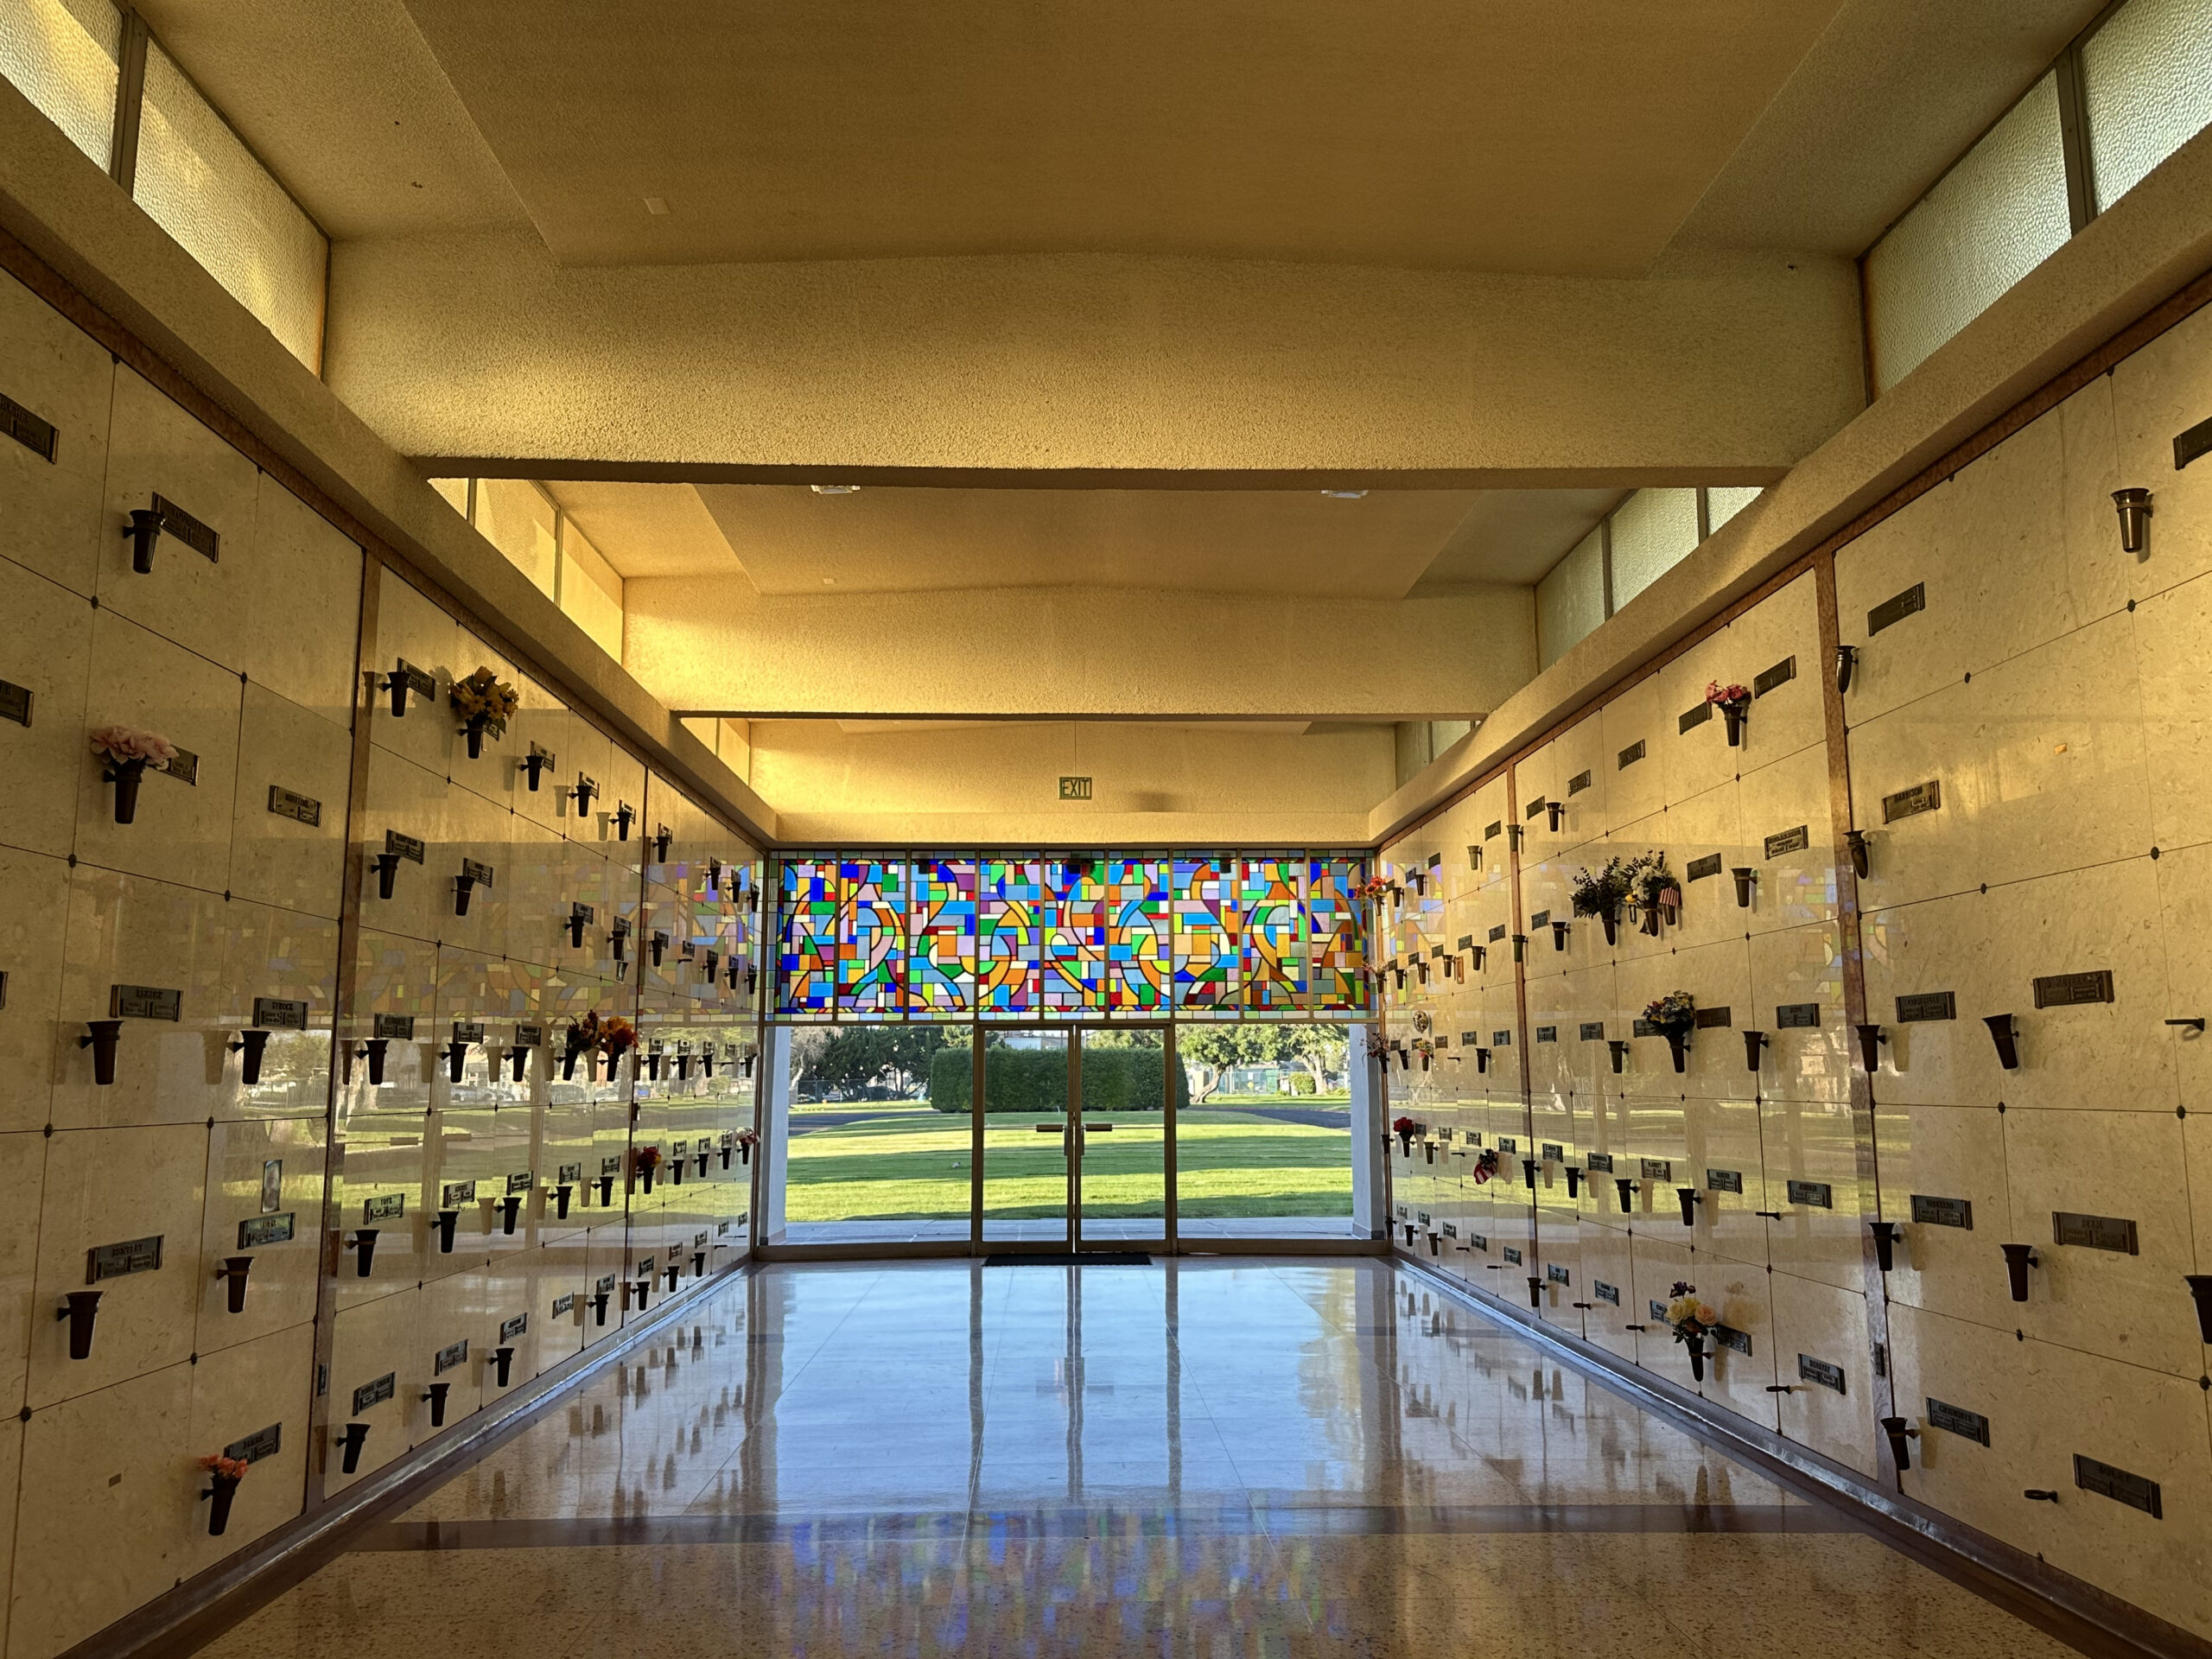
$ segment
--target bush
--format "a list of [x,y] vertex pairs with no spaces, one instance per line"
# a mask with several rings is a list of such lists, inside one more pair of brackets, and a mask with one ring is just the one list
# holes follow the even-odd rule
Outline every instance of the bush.
[[1313,1095],[1317,1093],[1316,1083],[1311,1073],[1306,1071],[1298,1071],[1285,1074],[1288,1092],[1294,1095]]
[[[1163,1056],[1158,1049],[1099,1048],[1088,1051],[1083,1058],[1084,1109],[1090,1112],[1160,1111],[1163,1104]],[[1065,1109],[1068,1060],[1065,1052],[995,1048],[987,1052],[986,1111],[1039,1113]],[[949,1047],[932,1055],[927,1097],[933,1109],[963,1114],[970,1109],[972,1090],[971,1050]],[[1189,1103],[1187,1072],[1179,1066],[1179,1102]]]

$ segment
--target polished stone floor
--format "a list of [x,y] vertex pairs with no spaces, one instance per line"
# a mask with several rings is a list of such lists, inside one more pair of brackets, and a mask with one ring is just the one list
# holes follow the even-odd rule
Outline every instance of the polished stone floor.
[[426,1499],[201,1649],[226,1659],[467,1651],[475,1659],[546,1650],[677,1656],[1077,1655],[1725,1656],[1802,1652],[2035,1658],[2071,1650],[1857,1529],[1842,1514],[1788,1492],[1581,1377],[1382,1261],[1229,1260],[1145,1267],[779,1264],[738,1280]]

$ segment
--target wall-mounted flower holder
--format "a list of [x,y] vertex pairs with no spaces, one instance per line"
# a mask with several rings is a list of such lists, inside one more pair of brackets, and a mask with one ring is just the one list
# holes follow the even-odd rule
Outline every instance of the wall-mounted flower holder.
[[1847,849],[1855,875],[1860,879],[1865,879],[1869,875],[1871,863],[1869,841],[1866,832],[1855,829],[1846,831]]
[[603,1175],[595,1179],[599,1194],[599,1205],[602,1208],[612,1207],[612,1188],[614,1178],[611,1175]]
[[226,1283],[227,1311],[233,1315],[245,1312],[249,1276],[255,1259],[250,1255],[233,1255],[224,1258],[225,1265],[215,1271],[214,1278]]
[[496,1386],[503,1389],[509,1387],[515,1350],[512,1346],[505,1345],[495,1348],[486,1357],[487,1369],[492,1371],[496,1380]]
[[618,840],[625,842],[628,841],[630,830],[637,817],[636,810],[627,804],[619,802],[613,816],[613,821],[617,828]]
[[2165,1020],[2163,1024],[2171,1028],[2184,1028],[2193,1031],[2197,1036],[2203,1036],[2207,1028],[2207,1020],[2200,1016]]
[[1473,969],[1478,972],[1484,971],[1486,961],[1486,945],[1478,944],[1469,947],[1469,954],[1471,958]]
[[104,771],[103,778],[115,785],[113,816],[115,823],[126,826],[134,823],[137,806],[147,763],[143,759],[131,759],[113,763]]
[[67,1321],[68,1325],[68,1357],[73,1361],[86,1360],[91,1357],[98,1312],[104,1293],[98,1290],[74,1290],[65,1293],[65,1300],[56,1312],[57,1322]]
[[1731,873],[1734,887],[1737,903],[1739,908],[1749,908],[1751,903],[1753,886],[1756,879],[1756,870],[1751,867],[1732,867]]
[[1567,810],[1563,802],[1548,801],[1545,804],[1549,830],[1555,834],[1562,830]]
[[1898,1224],[1879,1220],[1870,1222],[1869,1226],[1876,1253],[1878,1270],[1885,1275],[1893,1270],[1895,1246],[1899,1237]]
[[454,877],[454,914],[457,917],[466,917],[469,912],[469,904],[478,879],[473,874],[465,873]]
[[448,1382],[433,1382],[426,1385],[426,1391],[420,1398],[429,1405],[429,1420],[430,1427],[440,1428],[444,1425],[451,1384]]
[[572,948],[582,948],[584,943],[584,930],[594,917],[593,907],[579,903],[573,903],[566,923]]
[[571,789],[564,792],[575,802],[576,814],[580,818],[588,816],[591,801],[601,793],[595,782],[587,775],[580,773],[577,784]]
[[2011,1299],[2015,1303],[2029,1300],[2028,1275],[2029,1268],[2041,1266],[2031,1245],[2022,1243],[2004,1243],[1999,1246],[2005,1260],[2008,1278]]
[[2054,1491],[2037,1489],[2025,1489],[2022,1496],[2029,1501],[2045,1502],[2056,1503],[2061,1501],[2059,1493]]
[[691,1257],[695,1279],[705,1277],[708,1252],[702,1249],[693,1251]]
[[510,1081],[519,1084],[524,1079],[531,1049],[518,1044],[511,1046],[504,1052],[510,1067]]
[[1984,1017],[1984,1022],[1990,1033],[2002,1069],[2011,1071],[2018,1068],[2018,1034],[2013,1014],[2007,1013]]
[[661,968],[665,952],[671,942],[670,934],[662,931],[654,931],[650,937],[650,950],[652,967],[657,970]]
[[1887,1043],[1888,1038],[1879,1024],[1859,1024],[1853,1027],[1858,1039],[1863,1067],[1870,1077],[1878,1071],[1879,1047]]
[[207,1532],[210,1536],[222,1536],[226,1531],[237,1490],[249,1466],[245,1460],[218,1455],[201,1459],[199,1465],[209,1472],[210,1486],[199,1494],[200,1501],[211,1503]]
[[2196,1306],[2202,1340],[2207,1344],[2212,1344],[2212,1274],[2190,1274],[2183,1275]]
[[564,1220],[568,1218],[575,1188],[573,1183],[563,1183],[550,1188],[555,1200],[556,1219]]
[[1632,1178],[1616,1178],[1614,1183],[1616,1186],[1619,1213],[1624,1216],[1631,1214],[1637,1181]]
[[652,838],[654,848],[654,861],[664,864],[667,861],[670,847],[672,843],[672,831],[664,824],[657,827],[657,832]]
[[1524,1175],[1524,1185],[1533,1192],[1537,1185],[1538,1160],[1532,1158],[1521,1160]]
[[1847,694],[1859,656],[1859,648],[1847,645],[1840,645],[1836,650],[1834,665],[1835,685],[1839,695]]
[[1760,1071],[1762,1051],[1769,1046],[1770,1039],[1767,1033],[1762,1031],[1747,1029],[1743,1033],[1746,1071],[1755,1075]]
[[1740,747],[1751,700],[1750,690],[1740,684],[1732,683],[1724,687],[1717,681],[1707,683],[1706,701],[1719,709],[1725,721],[1728,747]]
[[683,1184],[688,1160],[688,1156],[673,1159],[669,1166],[670,1178],[672,1185],[678,1186]]
[[1701,1383],[1705,1378],[1706,1353],[1703,1337],[1691,1337],[1684,1338],[1683,1344],[1689,1363],[1694,1382]]
[[587,1300],[594,1313],[594,1325],[601,1328],[606,1325],[607,1311],[613,1293],[601,1291],[594,1294]]
[[719,858],[709,858],[705,885],[709,892],[719,889],[724,867]]
[[396,878],[401,861],[401,855],[388,851],[373,856],[372,864],[377,874],[378,898],[387,901],[394,897]]
[[158,509],[138,509],[129,512],[130,523],[120,533],[132,543],[132,570],[137,574],[151,574],[154,569],[155,556],[159,539],[165,527],[165,514]]
[[243,1085],[250,1087],[257,1085],[267,1045],[271,1033],[269,1030],[247,1028],[240,1031],[240,1039],[228,1046],[230,1052],[242,1054],[241,1081]]
[[709,950],[702,953],[701,982],[710,985],[716,980],[720,958],[717,951]]
[[613,925],[609,936],[612,957],[618,963],[625,962],[631,930],[629,923],[624,919],[618,918]]
[[709,1164],[713,1155],[713,1148],[702,1141],[696,1154],[698,1167],[696,1172],[699,1177],[703,1178],[709,1173]]
[[681,1268],[680,1261],[672,1259],[662,1271],[667,1281],[667,1293],[671,1294],[675,1294],[680,1281]]
[[1579,1198],[1580,1183],[1584,1172],[1569,1165],[1564,1172],[1570,1199]]
[[1515,933],[1510,936],[1513,950],[1513,961],[1517,964],[1523,963],[1527,936],[1520,933]]
[[1486,1074],[1490,1069],[1490,1063],[1492,1051],[1489,1047],[1478,1046],[1474,1049],[1478,1073]]
[[341,1472],[350,1475],[358,1471],[360,1457],[372,1427],[367,1423],[350,1422],[337,1433],[336,1438],[341,1452]]
[[2152,513],[2152,493],[2145,487],[2128,487],[2113,492],[2112,497],[2118,518],[2122,550],[2130,555],[2141,555],[2147,550],[2150,522]]
[[1529,1275],[1525,1281],[1528,1286],[1530,1308],[1541,1310],[1542,1305],[1542,1281],[1540,1276]]
[[663,1057],[660,1052],[656,1049],[648,1051],[645,1057],[650,1081],[656,1082],[660,1081],[660,1071]]
[[1897,1471],[1900,1473],[1909,1471],[1912,1466],[1908,1440],[1918,1437],[1918,1430],[1909,1425],[1909,1420],[1901,1416],[1885,1416],[1878,1420],[1887,1440]]
[[511,1194],[493,1201],[493,1208],[499,1213],[501,1220],[500,1231],[503,1236],[513,1236],[516,1231],[519,1214],[524,1200],[520,1194]]
[[543,776],[546,769],[555,760],[553,755],[533,744],[529,752],[518,764],[525,776],[528,792],[539,792]]
[[1629,1041],[1623,1039],[1608,1039],[1607,1044],[1613,1074],[1619,1075],[1624,1073],[1625,1061],[1630,1050]]
[[1555,921],[1548,924],[1554,938],[1554,948],[1556,952],[1564,952],[1567,950],[1570,924],[1565,921]]
[[454,1248],[460,1214],[459,1209],[441,1209],[436,1213],[436,1224],[439,1238],[439,1253],[450,1254]]
[[361,1278],[370,1277],[376,1245],[380,1229],[361,1228],[341,1243],[341,1249],[351,1249],[356,1251],[356,1276]]
[[1673,1070],[1676,1074],[1685,1072],[1689,1046],[1688,1032],[1679,1030],[1669,1030],[1664,1034],[1669,1046]]
[[1510,849],[1516,852],[1522,849],[1523,828],[1521,824],[1508,824],[1505,829]]
[[119,1019],[92,1020],[86,1022],[88,1034],[79,1038],[79,1048],[90,1048],[92,1053],[95,1084],[101,1086],[111,1086],[115,1080],[117,1058],[122,1022]]
[[1469,844],[1466,849],[1471,872],[1480,872],[1484,867],[1484,850],[1481,844]]

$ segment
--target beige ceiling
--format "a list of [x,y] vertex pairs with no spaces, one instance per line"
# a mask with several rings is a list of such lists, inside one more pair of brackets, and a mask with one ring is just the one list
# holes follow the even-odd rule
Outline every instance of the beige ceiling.
[[594,546],[623,577],[726,576],[741,573],[743,568],[696,491],[688,485],[562,480],[543,486]]
[[1421,0],[1395,7],[1326,0],[1296,5],[1148,0],[1099,7],[981,0],[953,10],[862,0],[645,7],[626,0],[408,0],[413,18],[557,260],[578,264],[694,263],[1019,252],[1141,252],[1611,276],[1647,270],[1836,10],[1840,0]]
[[[1313,489],[1240,491],[869,487],[845,495],[820,495],[804,486],[696,486],[731,554],[760,593],[789,594],[1072,586],[1397,599],[1440,577],[1438,586],[1534,582],[1571,547],[1617,499],[1618,492],[1374,491],[1357,499],[1337,499]],[[609,524],[593,538],[624,575],[631,535]],[[689,486],[594,486],[592,489],[695,491]]]

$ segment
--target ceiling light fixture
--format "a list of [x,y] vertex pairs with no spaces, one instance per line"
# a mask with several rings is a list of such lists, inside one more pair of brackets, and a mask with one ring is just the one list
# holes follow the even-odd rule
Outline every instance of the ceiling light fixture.
[[861,486],[849,484],[816,484],[810,486],[813,493],[824,496],[842,496],[858,493]]
[[649,214],[655,216],[665,216],[671,212],[666,200],[657,196],[644,197],[644,204]]
[[1327,498],[1339,499],[1363,499],[1370,493],[1364,489],[1351,490],[1338,490],[1331,489],[1321,492]]

